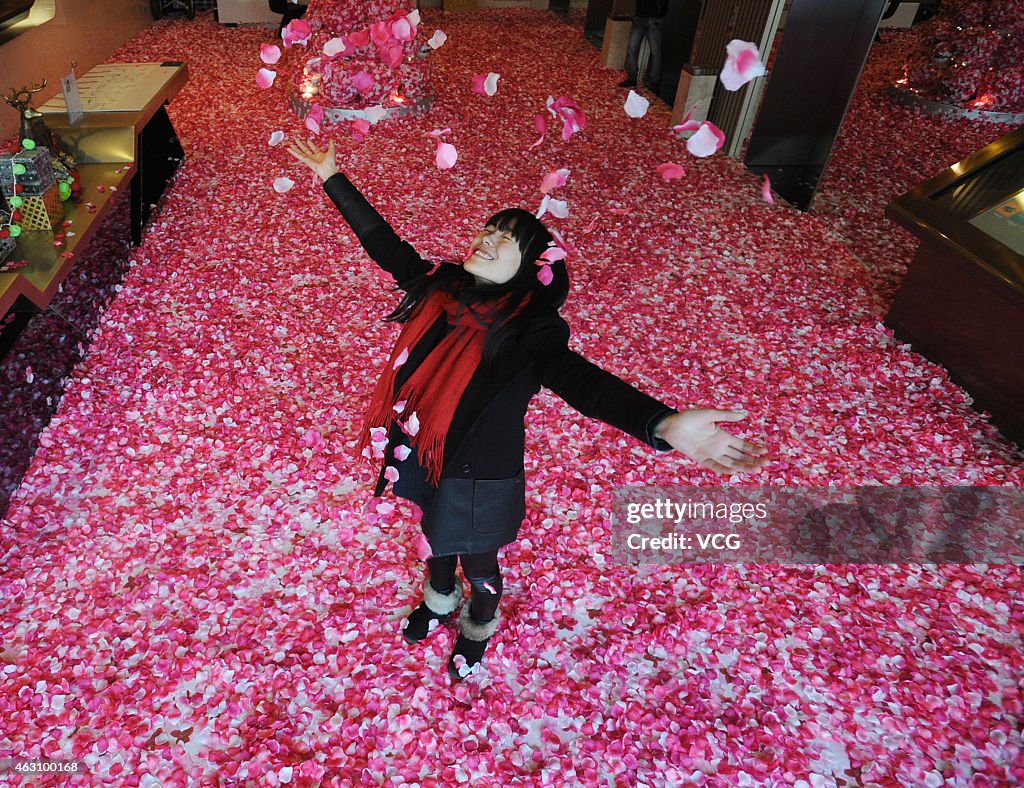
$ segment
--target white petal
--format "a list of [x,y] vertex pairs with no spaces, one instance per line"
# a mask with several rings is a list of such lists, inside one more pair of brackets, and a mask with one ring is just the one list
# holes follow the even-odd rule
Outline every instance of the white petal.
[[273,187],[276,192],[283,194],[290,190],[294,185],[294,181],[286,177],[279,177],[273,182]]
[[650,104],[649,100],[632,90],[631,89],[626,100],[624,108],[627,115],[634,118],[639,118],[644,116],[648,111]]

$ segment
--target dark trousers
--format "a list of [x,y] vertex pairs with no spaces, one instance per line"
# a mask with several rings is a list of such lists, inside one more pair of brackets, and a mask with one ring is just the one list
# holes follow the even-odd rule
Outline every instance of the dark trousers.
[[646,83],[651,84],[656,84],[660,82],[662,63],[662,34],[663,20],[660,18],[638,17],[633,18],[627,52],[625,69],[629,78],[634,81],[639,81],[638,66],[640,50],[644,37],[649,41],[650,53]]
[[481,623],[489,622],[494,618],[502,592],[502,583],[496,550],[485,553],[456,556],[431,557],[427,560],[431,586],[440,593],[449,593],[455,587],[455,573],[457,563],[461,562],[464,574],[471,587],[470,615],[475,620]]

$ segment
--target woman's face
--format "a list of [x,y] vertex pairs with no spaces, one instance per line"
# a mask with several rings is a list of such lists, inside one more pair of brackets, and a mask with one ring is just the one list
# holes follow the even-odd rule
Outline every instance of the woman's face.
[[523,259],[518,243],[509,231],[502,231],[489,224],[485,229],[476,235],[470,248],[470,252],[464,264],[465,270],[474,275],[479,283],[504,284],[511,280],[518,272]]

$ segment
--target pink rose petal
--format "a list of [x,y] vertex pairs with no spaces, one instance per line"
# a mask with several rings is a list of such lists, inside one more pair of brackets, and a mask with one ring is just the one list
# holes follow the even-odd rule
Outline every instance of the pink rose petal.
[[668,162],[657,165],[657,171],[662,177],[666,181],[683,177],[687,174],[684,167],[676,163]]
[[751,80],[764,75],[766,71],[763,65],[756,44],[734,39],[727,46],[727,57],[719,77],[724,87],[730,91],[735,91]]
[[259,87],[265,89],[270,88],[274,83],[277,73],[271,69],[261,68],[258,72],[256,78],[256,82]]
[[281,143],[285,139],[285,135],[282,131],[278,130],[273,132],[268,140],[268,145],[273,147]]
[[263,63],[270,65],[276,64],[280,60],[282,53],[280,47],[273,44],[263,43],[261,46],[260,56]]
[[768,174],[766,172],[763,176],[762,193],[762,197],[763,201],[770,204],[774,203],[771,184]]
[[430,48],[435,50],[441,47],[447,40],[447,35],[440,29],[436,30],[427,43]]
[[314,105],[309,110],[305,118],[304,123],[307,128],[315,134],[319,134],[321,129],[321,123],[323,119],[324,109],[322,105]]
[[453,144],[439,141],[438,143],[435,157],[436,165],[440,170],[447,170],[454,166],[458,157],[457,151]]
[[713,155],[722,147],[725,141],[725,135],[712,123],[705,121],[701,125],[697,132],[687,140],[686,145],[688,152],[697,157],[705,157]]
[[411,448],[407,446],[402,445],[395,448],[393,454],[396,459],[400,461],[404,461],[410,456],[411,452]]
[[630,90],[624,106],[624,110],[629,117],[636,118],[640,118],[647,114],[650,105],[650,101],[633,90]]
[[540,190],[542,194],[547,194],[552,190],[564,186],[566,183],[571,170],[563,168],[548,173],[542,180]]
[[295,19],[285,26],[282,32],[282,39],[285,47],[288,48],[294,45],[305,45],[312,34],[312,30],[308,22],[302,19]]
[[544,265],[538,270],[537,277],[539,281],[546,286],[551,284],[553,280],[553,274],[550,266]]

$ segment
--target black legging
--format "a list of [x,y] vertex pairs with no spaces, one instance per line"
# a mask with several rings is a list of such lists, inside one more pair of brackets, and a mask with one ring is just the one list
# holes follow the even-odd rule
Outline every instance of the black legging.
[[455,576],[456,564],[461,560],[464,575],[471,586],[471,599],[470,614],[473,619],[481,623],[489,622],[494,618],[502,592],[502,583],[496,550],[490,552],[457,556],[432,557],[427,560],[431,586],[441,594],[450,593],[455,585]]

